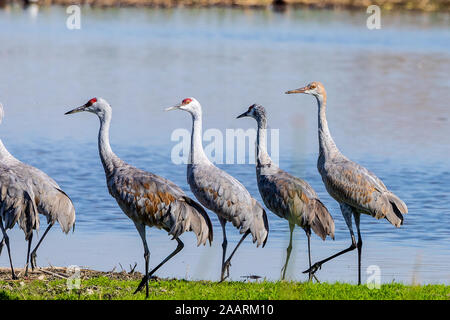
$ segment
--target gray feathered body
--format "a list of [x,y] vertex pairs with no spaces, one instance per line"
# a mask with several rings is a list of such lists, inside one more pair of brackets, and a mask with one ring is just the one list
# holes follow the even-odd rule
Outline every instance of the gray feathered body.
[[187,180],[192,192],[202,205],[214,212],[221,218],[232,223],[235,227],[240,229],[240,233],[246,233],[249,229],[253,237],[253,242],[257,242],[258,246],[262,244],[264,245],[267,240],[269,228],[266,213],[262,206],[252,197],[244,186],[237,180],[229,174],[210,163],[188,164],[187,171]]
[[[264,166],[257,166],[256,171],[259,191],[264,202],[268,209],[273,212],[281,218],[288,220],[291,224],[295,224],[305,229],[311,228],[314,232],[324,240],[328,235],[334,239],[335,226],[332,216],[320,200],[312,187],[305,181],[289,174],[271,164]],[[276,168],[267,168],[267,166],[271,166]]]
[[197,237],[197,245],[204,244],[209,240],[211,244],[213,237],[212,225],[208,216],[203,208],[193,200],[186,196],[182,189],[169,180],[159,176],[134,167],[126,163],[114,155],[110,160],[109,164],[105,165],[105,170],[108,189],[126,215],[135,222],[151,227],[155,227],[166,230],[169,234],[176,238],[186,231],[193,231]]
[[394,226],[399,227],[403,222],[403,218],[402,214],[406,214],[408,211],[406,204],[394,194],[388,190],[382,181],[374,174],[362,166],[348,159],[338,152],[334,157],[327,159],[322,155],[318,159],[318,169],[328,192],[337,202],[347,204],[359,212],[370,215],[378,219],[385,218]]
[[328,193],[337,201],[342,205],[346,205],[352,208],[353,211],[370,215],[378,219],[385,218],[394,226],[399,227],[403,222],[403,218],[402,214],[406,214],[408,211],[406,204],[394,194],[388,190],[382,181],[374,174],[362,166],[348,159],[340,152],[331,136],[326,118],[326,93],[321,85],[323,91],[321,95],[316,96],[319,108],[319,156],[317,166]]
[[17,172],[21,172],[26,175],[31,183],[34,193],[34,197],[38,212],[46,216],[48,224],[52,224],[58,222],[63,232],[68,233],[74,226],[76,217],[74,205],[68,196],[53,179],[42,171],[32,166],[22,163],[18,161],[12,168]]
[[32,234],[33,230],[38,229],[39,225],[39,221],[36,206],[34,202],[34,196],[32,188],[28,182],[2,163],[0,163],[0,213],[5,229],[12,229],[17,222],[25,234],[25,239],[28,240]]
[[[24,185],[18,189],[25,190],[25,185],[27,197],[32,197],[35,206],[34,217],[26,217],[31,220],[27,225],[33,225],[33,229],[39,229],[39,219],[38,212],[46,216],[48,223],[54,224],[57,220],[63,231],[67,233],[72,229],[75,223],[75,210],[71,199],[64,193],[56,182],[46,174],[40,170],[32,166],[23,163],[11,155],[0,140],[0,167],[3,171],[2,182],[2,189],[9,181],[9,188],[13,188],[12,179],[16,179],[16,188],[21,183]],[[3,107],[0,103],[0,123],[3,116]],[[25,232],[28,234],[29,230]]]

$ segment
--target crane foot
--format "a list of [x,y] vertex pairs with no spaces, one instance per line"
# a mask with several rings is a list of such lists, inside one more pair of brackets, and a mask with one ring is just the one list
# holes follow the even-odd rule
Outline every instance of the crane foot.
[[152,280],[155,281],[159,281],[159,278],[155,276],[147,277],[149,276],[144,276],[141,281],[137,288],[133,294],[135,294],[139,292],[143,289],[147,282]]
[[316,263],[307,270],[303,271],[303,273],[309,273],[311,278],[312,275],[313,277],[315,273],[316,272],[321,269],[321,265],[320,263]]

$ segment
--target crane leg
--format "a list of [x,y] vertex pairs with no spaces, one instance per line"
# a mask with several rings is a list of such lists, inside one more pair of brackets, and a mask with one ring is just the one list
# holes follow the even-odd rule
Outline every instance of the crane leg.
[[220,282],[224,281],[225,280],[224,276],[225,272],[225,260],[227,248],[227,241],[225,225],[226,225],[226,220],[219,217],[219,221],[220,221],[223,233],[222,254],[222,259],[221,274],[221,278]]
[[[225,261],[224,265],[224,269],[226,269],[227,274],[225,278],[224,279],[228,278],[229,276],[229,268],[231,265],[231,263],[230,263],[233,256],[237,250],[238,248],[244,240],[250,233],[250,230],[246,230],[248,231],[243,235],[233,251],[232,252],[228,259]],[[222,279],[221,282],[223,281]]]
[[358,285],[361,285],[361,264],[362,244],[362,239],[360,231],[360,213],[354,211],[354,215],[355,223],[357,230],[358,240],[357,244],[358,256]]
[[25,274],[25,277],[29,276],[28,275],[28,270],[30,254],[31,245],[33,236],[33,233],[31,233],[29,238],[28,241],[27,258]]
[[[311,230],[312,229],[308,228],[305,230],[306,236],[307,234],[308,244],[308,250],[309,266],[311,269],[312,264],[311,257],[311,248],[310,244],[311,236]],[[319,283],[321,283],[320,282],[314,273],[309,273],[309,280],[307,281],[311,282],[313,278]]]
[[163,265],[174,256],[184,248],[184,243],[178,238],[174,239],[178,242],[177,248],[149,273],[145,276],[143,278],[141,282],[138,287],[134,293],[138,293],[143,287],[145,283],[147,287],[147,289],[146,297],[148,298],[148,281],[153,274]]
[[0,241],[0,255],[1,255],[3,247],[5,243],[5,240],[3,236],[1,243]]
[[295,226],[295,224],[293,224],[289,223],[290,233],[290,239],[289,244],[286,250],[287,252],[285,263],[281,270],[282,272],[282,278],[280,279],[284,280],[286,275],[287,267],[290,257],[292,249],[292,245],[293,233]]
[[14,271],[13,266],[12,260],[10,252],[9,238],[3,225],[3,222],[1,216],[0,219],[0,225],[3,235],[4,238],[3,239],[7,247],[10,263],[12,275],[12,279],[15,280],[17,280],[17,276],[16,276]]
[[36,261],[37,253],[36,255],[37,250],[45,237],[53,225],[53,223],[51,223],[47,228],[36,246],[32,251],[31,254],[31,267],[33,271],[37,264]]
[[341,255],[353,250],[358,247],[355,238],[352,226],[352,214],[353,216],[352,208],[346,204],[341,203],[340,205],[341,209],[343,215],[350,232],[352,244],[347,248],[325,259],[315,263],[314,265],[307,270],[302,273],[309,273],[314,275],[317,270],[321,269],[322,264],[327,262]]
[[134,223],[143,243],[144,249],[145,269],[145,274],[141,282],[138,287],[134,293],[135,294],[142,289],[143,286],[146,285],[146,298],[148,298],[149,291],[148,284],[148,278],[149,260],[150,254],[147,243],[146,238],[146,234],[145,225],[138,223]]

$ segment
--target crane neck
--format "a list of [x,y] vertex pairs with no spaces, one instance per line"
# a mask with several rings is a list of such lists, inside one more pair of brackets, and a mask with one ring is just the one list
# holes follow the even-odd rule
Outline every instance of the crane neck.
[[99,116],[100,122],[100,126],[98,138],[98,145],[100,157],[106,174],[110,174],[114,171],[115,163],[118,158],[114,153],[111,148],[109,140],[109,132],[112,115],[111,112],[105,112],[103,115]]
[[210,163],[209,159],[206,156],[203,149],[202,140],[202,116],[201,112],[194,112],[196,113],[191,113],[193,122],[192,122],[191,145],[189,159],[189,164],[193,164]]
[[256,150],[256,158],[257,164],[256,162],[257,167],[260,167],[272,164],[272,161],[267,151],[267,120],[265,117],[257,118],[258,129],[257,127]]
[[319,119],[318,124],[319,150],[320,154],[328,158],[333,157],[336,153],[340,153],[330,133],[326,117],[326,96],[318,95],[316,97],[318,104],[318,110],[319,108],[318,117]]
[[9,152],[4,145],[1,139],[0,140],[0,161],[9,160],[14,158]]

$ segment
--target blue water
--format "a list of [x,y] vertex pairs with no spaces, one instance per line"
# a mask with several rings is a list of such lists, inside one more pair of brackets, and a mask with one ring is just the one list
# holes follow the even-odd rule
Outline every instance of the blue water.
[[[383,282],[450,283],[450,207],[449,118],[450,31],[448,14],[383,14],[382,30],[370,31],[365,26],[365,12],[291,10],[281,13],[268,10],[245,11],[229,9],[82,9],[82,30],[67,30],[65,8],[41,8],[35,18],[19,8],[14,7],[0,12],[0,98],[5,107],[5,119],[0,128],[0,136],[7,148],[18,158],[43,170],[53,177],[72,198],[77,210],[76,232],[65,237],[56,226],[38,253],[38,264],[86,266],[105,270],[137,263],[139,271],[143,269],[143,248],[133,224],[121,211],[108,193],[97,149],[98,120],[93,114],[62,115],[96,95],[107,99],[114,109],[111,137],[112,149],[127,162],[170,179],[192,196],[186,182],[186,168],[171,161],[171,150],[177,144],[169,139],[174,129],[190,129],[191,121],[187,114],[179,112],[166,113],[162,110],[188,96],[195,96],[203,105],[204,129],[219,129],[225,137],[225,129],[255,127],[253,119],[234,119],[254,102],[262,103],[268,111],[270,127],[280,132],[280,167],[308,181],[315,189],[334,217],[336,225],[336,240],[323,242],[314,235],[312,243],[313,260],[319,260],[350,245],[349,234],[336,202],[327,194],[316,168],[317,150],[317,108],[313,97],[284,95],[284,91],[302,86],[313,80],[323,81],[328,93],[328,120],[332,134],[343,153],[376,173],[390,189],[405,201],[410,209],[402,227],[397,229],[384,220],[378,221],[368,216],[362,216],[363,254],[363,280],[367,266],[379,265]],[[248,240],[236,254],[231,270],[232,279],[240,280],[243,275],[254,274],[278,280],[288,241],[287,222],[269,212],[270,236],[266,249],[257,248]],[[160,276],[214,279],[219,277],[222,235],[215,213],[209,213],[216,232],[212,248],[196,248],[193,234],[184,234],[185,249],[159,272]],[[324,281],[356,281],[356,250],[325,265],[317,276]],[[293,255],[288,272],[290,279],[306,280],[301,271],[307,268],[306,241],[303,231],[295,230]],[[152,266],[176,247],[164,231],[150,229],[148,233]],[[253,164],[218,165],[240,180],[259,201]],[[24,265],[26,247],[20,230],[11,230],[15,265]],[[230,249],[240,237],[237,231],[231,227],[227,229]],[[2,255],[0,265],[8,266],[7,256]]]

